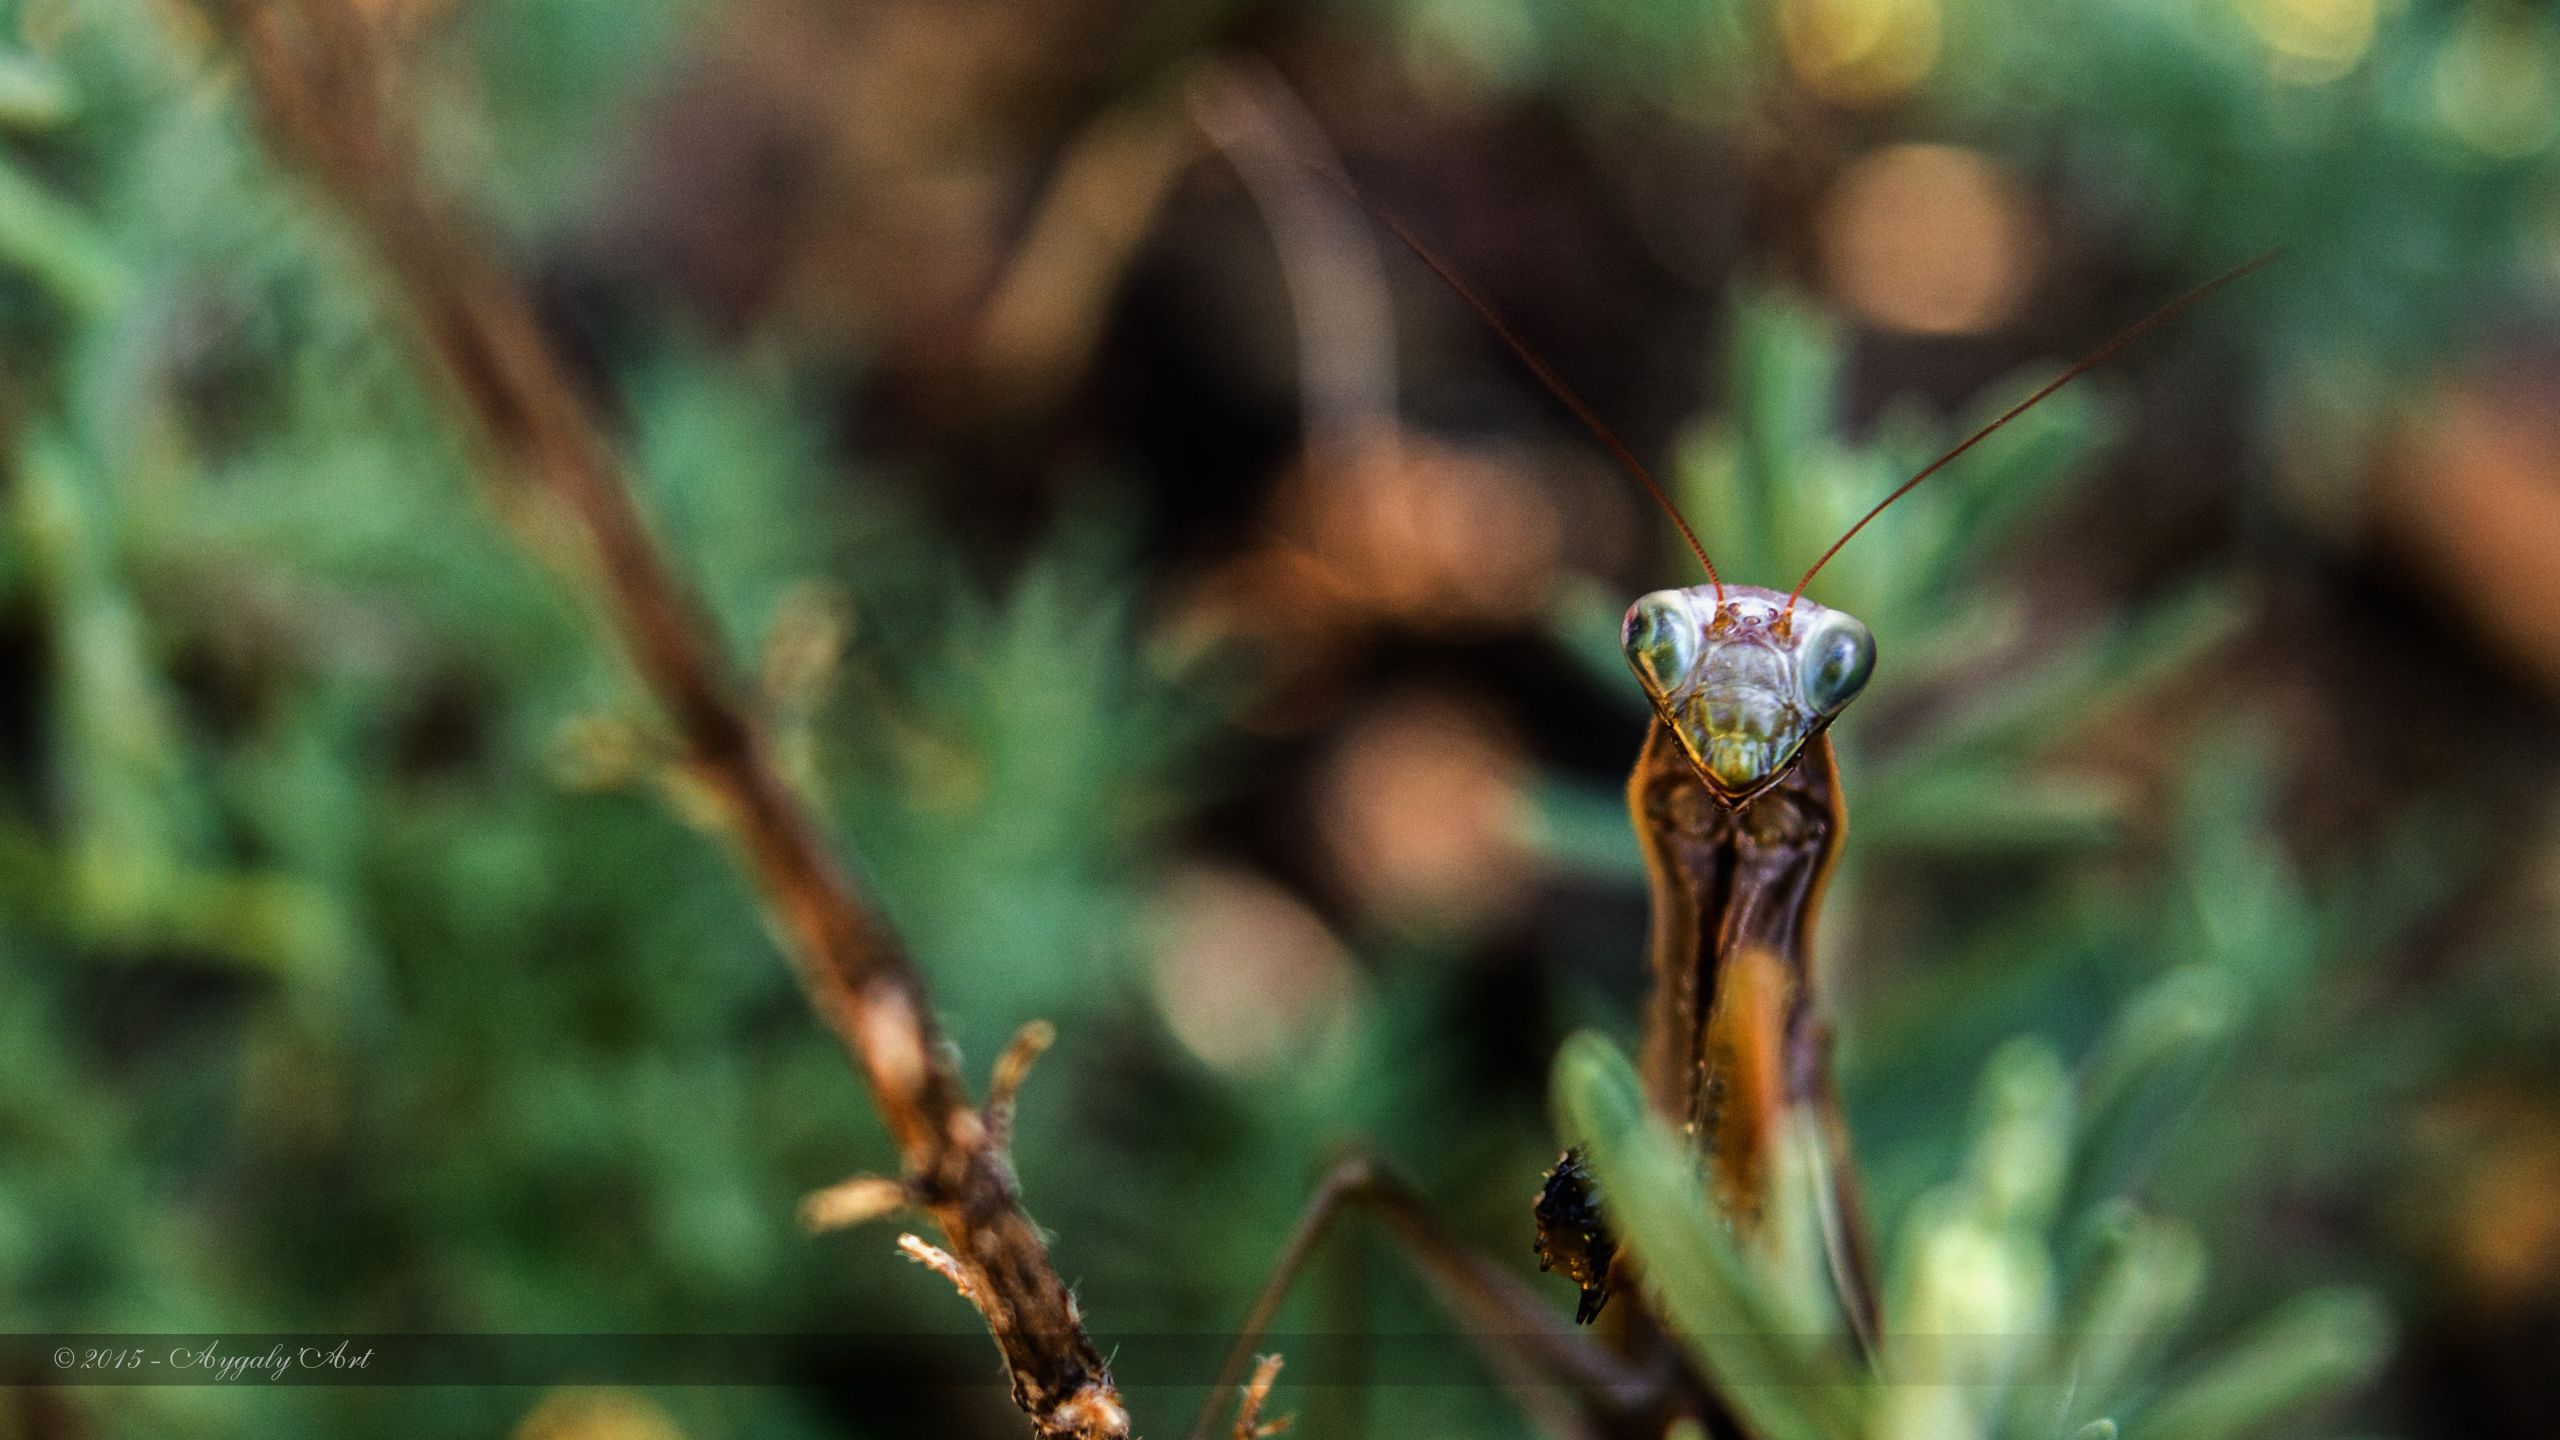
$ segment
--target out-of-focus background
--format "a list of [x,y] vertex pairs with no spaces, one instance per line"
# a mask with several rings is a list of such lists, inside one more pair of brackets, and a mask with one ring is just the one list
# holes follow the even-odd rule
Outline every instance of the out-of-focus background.
[[[1867,502],[2034,381],[2182,289],[2271,246],[2288,252],[2008,431],[1862,535],[1813,587],[1876,630],[1880,679],[1838,729],[1853,838],[1822,929],[1850,1115],[1900,1306],[1960,1331],[2120,1336],[2127,1435],[2548,1436],[2560,1428],[2560,746],[2560,21],[2512,0],[1341,0],[734,0],[367,0],[397,43],[444,182],[488,221],[607,411],[810,787],[913,943],[973,1075],[1032,1017],[1061,1032],[1022,1103],[1019,1170],[1099,1340],[1228,1332],[1327,1160],[1358,1143],[1388,1158],[1492,1256],[1529,1268],[1527,1200],[1555,1149],[1547,1066],[1572,1030],[1630,1037],[1643,987],[1641,879],[1618,795],[1646,718],[1614,647],[1631,596],[1698,578],[1657,514],[1446,289],[1295,161],[1340,168],[1469,276],[1677,491],[1730,578],[1784,587]],[[0,29],[0,1327],[13,1331],[858,1332],[883,1364],[975,1331],[975,1316],[876,1227],[810,1239],[797,1200],[893,1154],[575,594],[513,546],[349,241],[256,143],[230,62],[185,5],[17,0]],[[1020,1434],[1001,1388],[849,1384],[813,1357],[800,1383],[744,1388],[18,1389],[0,1407],[7,1436],[755,1437]],[[1485,1387],[1339,1383],[1291,1393],[1312,1433],[1526,1435],[1530,1421]],[[1352,1230],[1307,1279],[1298,1332],[1445,1331],[1381,1240]],[[1177,1433],[1197,1388],[1136,1391],[1144,1431]],[[1985,1250],[1974,1196],[2035,1174]],[[1904,1433],[2055,1434],[2009,1412]]]

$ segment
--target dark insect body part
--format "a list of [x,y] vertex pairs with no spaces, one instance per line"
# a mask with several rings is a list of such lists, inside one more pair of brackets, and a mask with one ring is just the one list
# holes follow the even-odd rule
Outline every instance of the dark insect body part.
[[1534,1246],[1541,1270],[1560,1274],[1581,1287],[1575,1322],[1588,1325],[1599,1316],[1610,1293],[1608,1275],[1619,1246],[1602,1221],[1597,1183],[1575,1149],[1568,1149],[1544,1178],[1533,1210],[1538,1231]]

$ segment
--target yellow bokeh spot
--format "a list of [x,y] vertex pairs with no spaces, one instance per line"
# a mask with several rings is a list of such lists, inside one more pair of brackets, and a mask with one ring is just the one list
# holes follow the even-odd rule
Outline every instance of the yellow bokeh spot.
[[573,1389],[553,1391],[517,1424],[510,1440],[686,1440],[672,1419],[649,1398],[629,1390]]
[[2472,6],[2436,57],[2432,78],[2434,107],[2444,128],[2464,144],[2493,157],[2514,158],[2533,153],[2549,143],[2560,123],[2560,65],[2555,65],[2553,32],[2542,18],[2503,1]]
[[2273,53],[2275,72],[2283,79],[2308,84],[2323,84],[2343,77],[2355,68],[2371,48],[2377,24],[2377,0],[2241,0],[2241,9],[2249,24]]
[[1940,0],[1780,0],[1779,29],[1790,67],[1807,88],[1829,100],[1854,105],[1878,103],[1909,91],[1928,75],[1940,55]]

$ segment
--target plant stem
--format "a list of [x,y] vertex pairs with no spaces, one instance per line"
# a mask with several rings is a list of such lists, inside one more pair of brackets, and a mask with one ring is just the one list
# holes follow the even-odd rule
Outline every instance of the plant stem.
[[902,1153],[907,1190],[936,1223],[1005,1360],[1015,1399],[1041,1436],[1125,1437],[1128,1414],[1035,1225],[1022,1207],[1008,1152],[963,1085],[918,976],[896,936],[863,898],[775,764],[768,738],[742,698],[700,606],[647,531],[627,479],[579,386],[479,229],[421,179],[414,138],[391,94],[397,80],[365,15],[344,0],[203,0],[208,13],[239,55],[274,144],[305,171],[368,247],[476,443],[479,467],[511,511],[533,500],[564,510],[585,542],[582,572],[626,658],[666,712],[695,771],[721,799],[735,843],[818,1014],[843,1042]]

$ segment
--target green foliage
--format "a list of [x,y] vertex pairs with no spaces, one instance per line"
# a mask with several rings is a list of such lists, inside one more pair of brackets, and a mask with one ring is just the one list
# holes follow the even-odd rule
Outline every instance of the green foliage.
[[[1,577],[17,642],[39,662],[35,780],[0,798],[7,992],[0,1158],[0,1322],[16,1330],[738,1331],[789,1335],[964,1323],[946,1287],[873,1244],[847,1265],[793,1226],[798,1197],[887,1152],[862,1093],[802,1004],[719,847],[686,827],[684,784],[566,588],[523,558],[471,487],[448,427],[355,267],[245,139],[221,78],[177,59],[158,25],[99,18],[73,27],[62,81],[99,120],[37,147],[80,180],[80,200],[0,156],[0,262],[24,280],[6,310],[13,378],[43,413],[12,433]],[[991,592],[930,522],[843,486],[787,373],[706,358],[671,336],[622,359],[649,501],[741,657],[760,668],[802,779],[840,812],[958,1008],[956,1033],[981,1064],[1031,1014],[1069,1024],[1112,1007],[1165,774],[1194,748],[1209,706],[1180,698],[1148,659],[1119,519],[1088,506],[1019,578]],[[233,1393],[175,1388],[100,1392],[86,1412],[103,1428],[168,1435],[505,1433],[538,1396],[495,1391]],[[628,7],[588,6],[577,24],[488,73],[512,100],[561,105],[559,61],[634,83]],[[829,1433],[811,1395],[775,1389],[668,1399],[694,1437]]]
[[[222,63],[162,5],[0,5],[0,661],[10,685],[0,777],[0,1323],[13,1330],[517,1330],[976,1337],[962,1303],[872,1231],[812,1241],[790,1223],[799,1197],[891,1154],[834,1045],[811,1020],[650,716],[564,586],[513,543],[551,532],[483,495],[360,259],[258,150]],[[1854,835],[1823,929],[1852,1127],[1891,1257],[1893,1339],[1880,1377],[1850,1357],[1802,1204],[1778,1207],[1765,1246],[1736,1244],[1605,1042],[1569,1041],[1555,1067],[1560,1126],[1588,1143],[1666,1310],[1768,1440],[1965,1435],[2191,1440],[2283,1431],[2370,1370],[2390,1330],[2343,1256],[2262,1244],[2269,1199],[2291,1184],[2368,1194],[2388,1160],[2374,1135],[2484,1010],[2381,1002],[2379,964],[2467,875],[2483,843],[2424,802],[2314,863],[2277,833],[2290,760],[2246,701],[2173,731],[2157,697],[2254,617],[2251,586],[2214,574],[2086,623],[2048,624],[2001,577],[2126,427],[2103,375],[2046,403],[1878,520],[1813,586],[1877,632],[1879,678],[1839,727]],[[1259,1069],[1221,1069],[1169,1033],[1150,952],[1168,873],[1276,747],[1223,729],[1239,688],[1169,655],[1141,500],[1113,479],[1076,487],[1011,567],[910,499],[913,459],[837,415],[847,362],[760,340],[715,345],[654,312],[593,357],[652,515],[774,722],[786,760],[912,941],[973,1074],[1024,1019],[1050,1017],[1065,1037],[1025,1095],[1019,1163],[1100,1337],[1223,1334],[1327,1157],[1358,1135],[1516,1261],[1528,1182],[1551,1155],[1520,1056],[1479,1051],[1482,1012],[1516,1004],[1540,1040],[1611,1009],[1573,984],[1638,968],[1625,939],[1523,938],[1561,998],[1437,935],[1348,936],[1342,1014]],[[2513,54],[2556,63],[2548,19],[2490,3],[2388,5],[2347,77],[2287,77],[2244,6],[1908,0],[1937,17],[1937,57],[1888,128],[1996,152],[2164,277],[2200,277],[2278,240],[2295,255],[2182,325],[2240,355],[2238,408],[2310,415],[2314,488],[2348,485],[2398,384],[2535,287],[2555,136]],[[547,254],[647,163],[648,102],[716,61],[716,8],[661,0],[375,6],[428,15],[413,63],[440,168],[528,259]],[[1849,335],[1809,302],[1765,286],[1736,297],[1720,396],[1701,396],[1668,477],[1734,579],[1783,587],[1878,496],[2050,371],[2033,368],[1946,417],[1902,405],[1847,433]],[[1793,133],[1798,93],[1772,7],[1674,0],[1322,6],[1444,87],[1552,108],[1583,136],[1660,112],[1722,139]],[[505,1435],[542,1396],[454,1387],[420,1392],[134,1388],[79,1397],[96,1433],[181,1436]],[[659,1395],[688,1437],[1014,1432],[1000,1391],[926,1398],[924,1419],[807,1385]],[[1633,915],[1637,858],[1615,791],[1543,774],[1525,823],[1548,880],[1585,881]],[[1386,1333],[1446,1322],[1358,1236],[1282,1328]],[[1614,640],[1624,597],[1586,575],[1565,585],[1548,635],[1643,722]],[[1376,1433],[1524,1433],[1501,1397],[1454,1385],[1380,1388]],[[1161,6],[1131,24],[1168,66],[1227,45],[1222,8]],[[2166,795],[2072,758],[2092,734],[2133,732],[2162,755]],[[1811,1194],[1819,1147],[1786,1137],[1786,1195]]]
[[[1583,1035],[1562,1050],[1554,1076],[1560,1128],[1587,1152],[1649,1294],[1754,1431],[1773,1440],[1840,1440],[1844,1437],[2114,1436],[2122,1414],[2130,1435],[2238,1440],[2285,1422],[2369,1378],[2385,1351],[2388,1327],[2376,1300],[2357,1291],[2306,1295],[2200,1363],[2181,1367],[2168,1358],[2199,1276],[2193,1237],[2113,1196],[2075,1212],[2060,1207],[2078,1136],[2078,1089],[2048,1045],[2022,1040],[1999,1051],[1984,1075],[1970,1149],[1959,1172],[1913,1206],[1888,1258],[1889,1290],[1881,1351],[1869,1361],[1849,1353],[1837,1328],[1809,1331],[1782,1318],[1805,1311],[1787,1292],[1820,1283],[1820,1272],[1770,1261],[1787,1247],[1738,1244],[1702,1188],[1694,1150],[1643,1105],[1632,1069],[1608,1042]],[[1813,1186],[1775,1184],[1767,1232],[1812,1228]],[[2077,1235],[2093,1236],[2100,1255],[2074,1270],[2065,1255]]]
[[[2016,654],[2024,627],[1984,566],[2104,443],[2104,382],[2066,393],[1887,513],[1815,584],[1824,601],[1878,619],[1879,682],[1835,730],[1853,787],[1847,915],[1871,875],[1917,862],[1996,861],[2008,892],[1934,936],[1914,926],[1847,944],[1930,958],[1868,975],[1848,1054],[1849,1107],[1892,1243],[1887,1352],[1874,1373],[1848,1359],[1835,1317],[1804,1327],[1824,1278],[1786,1233],[1812,1233],[1811,1186],[1777,1186],[1798,1208],[1770,1220],[1772,1260],[1737,1251],[1708,1206],[1684,1146],[1640,1116],[1631,1074],[1602,1041],[1574,1041],[1558,1061],[1556,1102],[1567,1141],[1591,1144],[1612,1211],[1704,1364],[1724,1375],[1780,1377],[1745,1408],[1766,1435],[1991,1435],[2260,1433],[2371,1374],[2385,1343],[2376,1300],[2361,1293],[2300,1299],[2255,1332],[2224,1316],[2197,1333],[2204,1249],[2191,1229],[2138,1207],[2173,1194],[2183,1214],[2231,1216],[2252,1188],[2281,1186],[2280,1170],[2217,1161],[2260,1153],[2271,1115],[2300,1099],[2291,1045],[2335,1034],[2362,1001],[2338,985],[2453,884],[2457,858],[2412,865],[2424,819],[2323,887],[2306,883],[2269,828],[2273,758],[2237,726],[2199,745],[2164,873],[2124,872],[2102,885],[2052,862],[2128,836],[2132,795],[2054,767],[2070,736],[2140,710],[2146,696],[2236,632],[2247,610],[2227,585],[2198,584],[2096,630]],[[1890,417],[1864,448],[1837,439],[1838,335],[1801,306],[1767,297],[1738,312],[1730,363],[1734,394],[1687,450],[1682,495],[1732,575],[1772,584],[1977,419],[1941,427]],[[1549,787],[1536,835],[1577,869],[1637,884],[1633,856],[1603,822],[1616,797]],[[2357,1132],[2406,1093],[2413,1050],[2385,1049],[2325,1114],[2336,1157],[2370,1152]],[[1579,637],[1608,632],[1595,586],[1572,592],[1556,623]],[[1956,1072],[1988,1055],[1967,1148]],[[1576,646],[1602,674],[1623,668],[1612,646]],[[2247,1047],[2260,1058],[2235,1075],[2229,1060]],[[1806,1407],[1841,1393],[1845,1412]],[[2269,1277],[2242,1263],[2243,1288]]]

